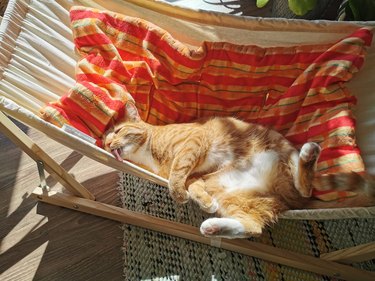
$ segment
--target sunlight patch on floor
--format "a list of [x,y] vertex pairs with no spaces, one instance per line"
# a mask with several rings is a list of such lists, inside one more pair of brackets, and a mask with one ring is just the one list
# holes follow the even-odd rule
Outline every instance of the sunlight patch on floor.
[[[0,280],[8,281],[15,280],[30,281],[34,280],[34,278],[40,265],[44,254],[48,245],[48,241],[47,241],[20,260],[15,263],[1,274],[0,275]],[[11,276],[10,279],[7,277]],[[24,266],[27,264],[27,267]]]
[[[7,217],[11,216],[14,212],[18,211],[22,204],[28,203],[24,201],[31,200],[29,191],[31,191],[35,188],[40,184],[39,176],[38,175],[36,162],[30,162],[30,159],[28,155],[24,153],[22,153],[19,160],[16,177],[12,187],[11,188],[11,193],[9,197]],[[22,198],[20,198],[20,194],[23,194]]]
[[[9,231],[5,237],[1,240],[0,249],[0,255],[11,249],[18,244],[34,231],[43,225],[48,222],[48,218],[43,216],[36,215],[36,207],[34,207],[16,224]],[[17,233],[25,233],[25,235],[20,235]],[[9,226],[12,222],[9,222],[7,225]],[[25,231],[24,227],[25,228],[29,231]]]

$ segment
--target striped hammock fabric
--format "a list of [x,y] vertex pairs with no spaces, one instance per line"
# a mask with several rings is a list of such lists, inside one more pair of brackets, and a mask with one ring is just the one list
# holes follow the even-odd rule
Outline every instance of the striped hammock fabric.
[[99,140],[104,131],[125,114],[123,105],[127,102],[135,102],[142,119],[151,124],[162,124],[188,122],[201,117],[214,116],[235,116],[246,121],[262,124],[279,131],[298,147],[308,141],[318,142],[323,149],[318,165],[319,172],[323,174],[349,171],[364,172],[364,165],[355,141],[355,120],[351,111],[357,100],[344,85],[363,65],[367,46],[371,45],[372,33],[368,28],[361,28],[341,40],[327,44],[286,47],[263,47],[251,45],[238,45],[227,42],[204,42],[198,47],[192,47],[176,40],[166,31],[147,21],[111,12],[75,6],[70,13],[71,25],[77,50],[81,56],[76,69],[76,84],[65,96],[41,109],[41,114],[44,119],[59,126],[67,123]]

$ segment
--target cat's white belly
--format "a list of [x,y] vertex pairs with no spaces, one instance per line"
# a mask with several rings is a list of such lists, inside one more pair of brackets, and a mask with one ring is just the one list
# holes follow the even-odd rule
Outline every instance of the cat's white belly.
[[273,181],[277,174],[277,167],[279,159],[278,155],[274,150],[264,151],[265,152],[256,153],[252,158],[250,162],[249,166],[242,169],[232,169],[222,174],[219,179],[221,185],[226,188],[227,191],[230,192],[242,190],[251,190],[259,192],[266,192],[269,188],[269,184]]
[[213,145],[213,147],[208,153],[206,158],[203,163],[196,168],[195,168],[193,172],[196,173],[211,171],[212,169],[216,170],[231,164],[232,163],[234,158],[232,152],[227,150],[219,152]]

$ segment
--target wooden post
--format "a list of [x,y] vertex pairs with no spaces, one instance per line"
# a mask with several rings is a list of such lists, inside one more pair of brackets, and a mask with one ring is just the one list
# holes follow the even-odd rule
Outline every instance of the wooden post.
[[47,172],[51,175],[72,193],[77,196],[79,196],[88,199],[94,200],[95,198],[93,194],[89,192],[86,188],[77,181],[67,172],[54,160],[47,154],[36,144],[20,129],[2,112],[0,110],[0,130],[14,143],[18,146],[34,160],[37,161],[42,161]]

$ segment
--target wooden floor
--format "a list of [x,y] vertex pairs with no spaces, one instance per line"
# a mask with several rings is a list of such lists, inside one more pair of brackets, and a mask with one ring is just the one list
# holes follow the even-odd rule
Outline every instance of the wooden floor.
[[[75,280],[123,280],[122,273],[122,231],[119,223],[50,205],[43,203],[38,203],[30,197],[30,193],[40,183],[36,163],[4,136],[0,134],[0,280],[4,281],[49,280],[62,280],[66,281]],[[97,199],[103,202],[119,205],[119,201],[116,190],[118,178],[118,172],[78,154],[49,139],[35,130],[22,127],[25,132],[65,168],[96,195]],[[52,187],[62,187],[47,175],[47,184]]]

